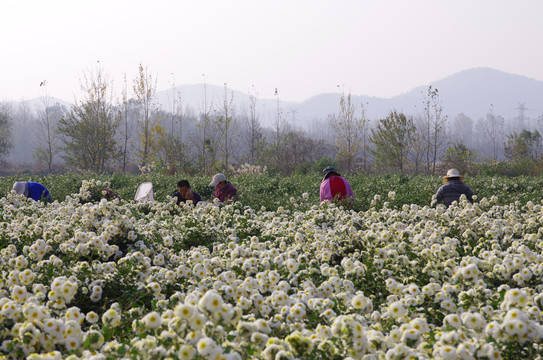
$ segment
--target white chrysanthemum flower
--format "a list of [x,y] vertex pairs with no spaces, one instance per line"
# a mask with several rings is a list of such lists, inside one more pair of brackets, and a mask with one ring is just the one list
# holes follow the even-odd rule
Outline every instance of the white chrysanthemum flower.
[[407,314],[407,312],[404,306],[401,302],[394,302],[388,306],[388,312],[392,317],[397,318],[403,317],[403,316]]
[[223,304],[223,300],[221,296],[215,291],[214,290],[210,290],[202,297],[198,303],[198,307],[201,311],[206,310],[212,313],[218,311],[222,305]]
[[447,360],[457,359],[456,358],[457,356],[456,349],[455,347],[448,345],[444,345],[439,348],[439,355],[442,359]]
[[370,299],[366,298],[363,294],[361,294],[354,296],[351,300],[351,305],[354,309],[358,309],[362,310],[366,308],[369,304],[370,303]]
[[115,309],[111,308],[110,307],[102,316],[102,322],[107,326],[117,327],[120,324],[121,316]]
[[74,337],[66,337],[64,340],[64,344],[67,350],[70,351],[78,349],[80,345],[80,341],[78,338]]
[[458,328],[462,325],[461,318],[456,314],[449,314],[448,316],[447,314],[443,320],[443,323],[454,328]]
[[193,306],[186,304],[180,304],[175,308],[175,312],[176,316],[182,319],[191,319],[195,312],[195,310]]
[[196,352],[196,351],[193,346],[187,345],[182,345],[178,351],[177,352],[177,356],[178,356],[180,360],[189,360],[193,358]]
[[152,312],[147,314],[142,320],[144,324],[145,327],[149,329],[156,329],[161,326],[162,322],[162,319],[159,313],[155,311]]
[[199,354],[206,357],[209,356],[217,351],[217,346],[214,340],[208,337],[204,337],[198,341],[196,348],[197,348],[198,354]]
[[481,329],[486,326],[486,321],[482,315],[478,313],[472,313],[466,312],[461,315],[462,322],[466,327],[474,329]]
[[201,329],[204,325],[206,320],[204,315],[200,314],[196,314],[190,318],[189,321],[189,326],[195,331],[197,331]]

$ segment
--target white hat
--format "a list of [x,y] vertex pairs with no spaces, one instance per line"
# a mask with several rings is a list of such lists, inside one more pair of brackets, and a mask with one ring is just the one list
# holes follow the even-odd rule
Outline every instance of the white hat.
[[461,178],[461,176],[458,170],[456,169],[449,169],[447,173],[446,178]]
[[212,182],[208,185],[214,187],[218,184],[224,181],[226,181],[226,177],[224,174],[220,173],[219,173],[214,176]]
[[449,171],[448,169],[447,175],[443,177],[442,182],[443,180],[443,184],[447,184],[450,178],[451,179],[458,179],[463,182],[464,180],[464,178],[462,177],[457,169],[450,169]]
[[24,195],[26,196],[28,192],[28,187],[27,182],[15,182],[12,189],[19,195]]

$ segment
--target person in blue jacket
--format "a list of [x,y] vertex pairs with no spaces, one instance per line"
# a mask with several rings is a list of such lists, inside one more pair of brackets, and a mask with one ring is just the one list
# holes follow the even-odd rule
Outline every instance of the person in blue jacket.
[[13,186],[13,190],[20,195],[24,195],[28,198],[31,198],[36,201],[45,200],[51,203],[51,198],[49,190],[39,183],[35,182],[15,182]]

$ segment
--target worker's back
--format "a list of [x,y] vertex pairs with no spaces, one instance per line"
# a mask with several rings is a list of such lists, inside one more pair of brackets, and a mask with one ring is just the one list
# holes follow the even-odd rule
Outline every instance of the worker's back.
[[320,190],[320,198],[321,202],[325,200],[332,201],[340,201],[347,198],[353,198],[353,192],[350,185],[348,181],[342,177],[338,175],[331,175],[321,183]]
[[443,202],[444,205],[448,207],[455,201],[459,201],[460,198],[463,193],[470,202],[474,201],[472,198],[474,194],[472,190],[461,180],[454,180],[450,179],[448,183],[440,187],[436,195],[436,200],[439,202]]

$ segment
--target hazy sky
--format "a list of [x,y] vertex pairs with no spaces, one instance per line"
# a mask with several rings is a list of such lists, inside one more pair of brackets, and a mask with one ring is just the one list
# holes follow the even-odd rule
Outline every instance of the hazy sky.
[[271,98],[276,87],[282,100],[302,101],[318,93],[336,91],[339,83],[356,95],[393,96],[467,68],[488,67],[543,80],[543,1],[464,0],[460,1],[376,0],[329,1],[275,0],[162,1],[76,0],[0,0],[1,63],[0,70],[0,100],[30,99],[41,95],[40,82],[47,79],[48,94],[70,101],[79,93],[79,80],[84,70],[94,68],[98,61],[106,72],[119,84],[124,73],[133,80],[140,62],[158,77],[158,90],[170,89],[174,77],[176,84],[202,83],[204,73],[207,83],[221,85],[226,82],[231,88],[246,91],[253,84],[262,98]]

